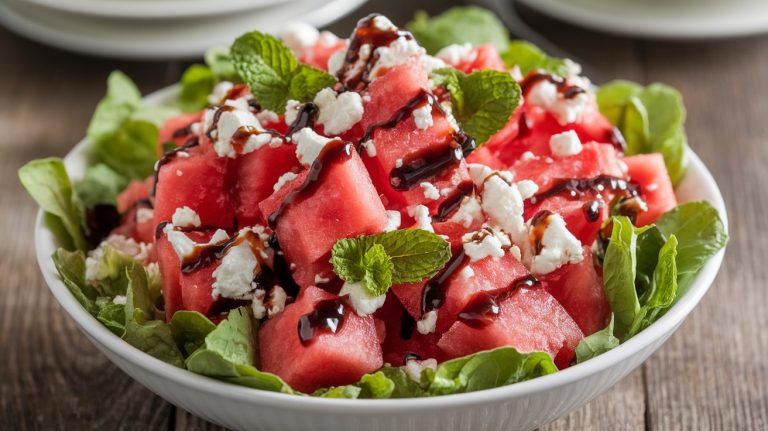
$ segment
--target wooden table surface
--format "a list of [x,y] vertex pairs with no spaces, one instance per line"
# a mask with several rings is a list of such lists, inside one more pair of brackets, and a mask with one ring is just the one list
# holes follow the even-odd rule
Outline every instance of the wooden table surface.
[[[688,110],[687,128],[690,144],[708,166],[719,183],[729,210],[731,239],[723,268],[711,290],[673,337],[639,369],[595,401],[548,426],[547,430],[689,429],[696,430],[768,430],[768,237],[766,233],[768,209],[768,36],[713,42],[679,43],[645,41],[605,36],[527,13],[534,26],[565,49],[596,67],[607,78],[626,78],[645,83],[660,81],[676,86],[684,96]],[[103,94],[106,75],[117,67],[130,75],[146,93],[176,82],[186,66],[185,62],[130,62],[92,58],[60,51],[25,40],[0,28],[0,310],[0,430],[23,429],[219,429],[161,399],[113,366],[76,328],[46,288],[35,261],[32,237],[36,205],[22,191],[15,172],[27,160],[50,155],[63,156],[83,135],[94,106]],[[374,10],[384,12],[402,23],[418,7],[435,10],[448,3],[425,0],[376,0],[331,28],[346,36],[357,17]]]

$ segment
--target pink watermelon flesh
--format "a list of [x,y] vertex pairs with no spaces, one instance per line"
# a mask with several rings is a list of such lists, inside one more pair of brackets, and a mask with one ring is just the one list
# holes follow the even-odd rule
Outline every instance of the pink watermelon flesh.
[[[338,239],[380,232],[387,220],[385,210],[358,154],[353,151],[351,157],[342,163],[333,163],[325,168],[321,181],[314,190],[305,197],[301,196],[287,206],[277,221],[276,232],[288,262],[299,266],[311,264],[327,254]],[[304,171],[300,176],[286,185],[260,204],[261,210],[265,217],[278,209],[285,196],[304,182],[308,171]]]
[[234,206],[239,226],[252,226],[256,224],[266,224],[260,213],[258,204],[274,193],[273,187],[281,176],[288,172],[300,172],[301,166],[295,155],[295,145],[283,144],[277,147],[266,146],[238,158],[235,163],[235,168],[237,181],[232,189]]
[[[603,222],[608,218],[608,205],[605,200],[594,196],[586,196],[578,199],[574,199],[565,194],[547,198],[539,204],[527,207],[525,211],[526,219],[528,219],[540,211],[547,210],[562,216],[569,231],[584,245],[591,245],[596,239]],[[598,215],[596,219],[591,219],[591,213],[588,217],[585,207],[591,205],[593,202],[597,202]]]
[[345,48],[346,44],[343,39],[327,40],[321,36],[317,43],[313,46],[304,48],[299,57],[301,62],[322,70],[328,71],[328,61],[331,55]]
[[371,125],[388,121],[405,105],[422,91],[428,88],[428,76],[421,64],[412,61],[395,67],[391,69],[370,84],[368,88],[368,97],[363,101],[364,113],[360,125],[364,130]]
[[462,62],[453,66],[467,74],[480,70],[485,70],[487,69],[499,71],[505,71],[506,67],[497,50],[493,44],[484,44],[474,48],[474,59],[469,62]]
[[642,195],[648,206],[648,211],[640,213],[637,220],[637,225],[642,226],[653,223],[660,215],[676,206],[677,202],[672,185],[661,154],[654,153],[633,156],[624,158],[624,162],[628,165],[630,179],[640,185]]
[[480,328],[473,327],[462,321],[458,321],[439,339],[438,346],[451,357],[460,357],[484,350],[505,346],[512,346],[522,352],[544,351],[551,355],[559,368],[567,368],[574,358],[576,346],[583,337],[582,331],[555,298],[541,288],[521,288],[499,304],[499,313],[487,326]]
[[123,215],[121,223],[112,233],[129,237],[139,242],[152,243],[154,239],[154,224],[152,219],[145,220],[140,223],[137,218],[137,213],[140,208],[148,208],[148,204],[142,204],[141,201],[146,200],[149,196],[150,190],[154,179],[151,177],[143,181],[134,180],[130,182],[126,189],[117,196],[117,207],[119,212]]
[[[474,262],[467,261],[448,281],[444,287],[444,301],[441,307],[437,310],[438,316],[435,333],[440,334],[449,328],[456,320],[460,312],[478,292],[501,289],[510,285],[516,280],[527,275],[528,271],[512,254],[506,253],[503,257],[496,259],[490,257]],[[416,319],[421,318],[422,299],[425,282],[396,285],[392,286],[392,290],[411,315]],[[470,277],[465,277],[463,268],[469,266],[475,274]]]
[[302,344],[298,334],[298,327],[301,316],[311,313],[320,301],[338,298],[314,286],[310,286],[302,291],[296,302],[287,306],[283,312],[268,320],[263,324],[259,332],[259,350],[261,369],[276,374],[294,388],[304,392],[310,393],[319,388],[354,383],[367,373],[373,372],[383,365],[382,352],[373,317],[369,316],[360,317],[347,306],[342,323],[336,333],[320,332],[307,344]]
[[542,281],[545,288],[558,301],[574,320],[585,335],[590,335],[604,328],[610,319],[611,310],[603,289],[602,277],[597,271],[594,265],[590,248],[585,246],[583,250],[584,258],[583,262],[566,265],[543,277]]
[[415,355],[419,358],[424,359],[435,358],[439,363],[446,359],[444,353],[437,347],[438,335],[434,334],[423,335],[415,330],[415,322],[408,312],[393,294],[389,294],[383,307],[376,311],[374,317],[383,324],[385,328],[382,346],[384,357],[384,362],[394,366],[403,366],[406,355]]
[[156,240],[154,248],[157,253],[162,285],[165,312],[167,320],[170,320],[175,312],[182,309],[181,289],[180,280],[181,275],[179,258],[165,235],[163,235]]
[[189,157],[174,157],[171,161],[160,168],[159,179],[156,189],[154,219],[155,226],[164,221],[170,221],[176,209],[186,206],[197,212],[204,226],[228,229],[232,227],[235,219],[229,196],[229,182],[227,178],[228,158],[220,158],[210,149],[195,147],[188,151]]
[[169,118],[162,126],[159,131],[158,148],[158,157],[160,157],[165,153],[163,146],[167,142],[174,142],[178,146],[182,145],[194,135],[189,128],[192,123],[199,122],[203,116],[201,111],[196,113],[182,114]]

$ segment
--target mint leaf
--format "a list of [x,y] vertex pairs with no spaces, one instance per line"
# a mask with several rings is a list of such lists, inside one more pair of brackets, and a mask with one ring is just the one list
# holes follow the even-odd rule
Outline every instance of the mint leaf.
[[610,321],[607,327],[582,339],[577,346],[576,351],[576,355],[577,363],[581,363],[585,361],[608,351],[616,347],[620,344],[620,340],[614,336],[614,317],[612,313]]
[[71,252],[59,247],[53,254],[52,259],[62,281],[70,292],[81,305],[92,315],[97,315],[99,310],[95,302],[98,296],[98,292],[86,281],[85,276],[86,271],[85,262],[85,255],[81,250]]
[[512,68],[517,65],[524,76],[533,70],[541,70],[561,76],[568,76],[570,71],[565,60],[549,56],[536,46],[526,41],[520,40],[514,40],[509,43],[505,50],[500,54],[507,68]]
[[640,310],[640,305],[635,286],[636,270],[636,252],[638,231],[627,217],[613,217],[612,222],[612,234],[605,254],[603,266],[604,270],[604,288],[607,299],[616,318],[616,333],[619,338],[623,339],[628,332]]
[[278,377],[272,374],[260,371],[254,366],[258,357],[256,342],[257,329],[248,307],[241,307],[229,312],[228,318],[222,322],[205,336],[204,341],[200,347],[186,359],[187,368],[192,372],[240,385],[266,390],[287,393],[296,393]]
[[203,346],[206,336],[211,332],[216,329],[216,325],[211,322],[208,318],[199,312],[182,310],[175,313],[172,317],[170,324],[173,337],[177,344],[182,350],[188,356]]
[[503,51],[509,41],[507,30],[504,26],[491,11],[475,6],[466,6],[464,7],[454,7],[441,14],[431,18],[423,11],[418,11],[411,22],[406,26],[428,53],[435,54],[441,49],[449,45],[468,43],[476,46],[489,43],[494,45],[499,51]]
[[361,266],[364,270],[364,274],[361,282],[371,297],[375,297],[385,294],[392,284],[393,263],[381,244],[374,244],[366,250],[361,262]]
[[180,81],[181,88],[177,98],[178,103],[184,112],[195,112],[199,111],[208,105],[208,97],[212,92],[217,82],[215,74],[209,67],[198,64],[193,64],[183,74]]
[[392,264],[392,283],[404,283],[420,281],[430,277],[442,268],[450,258],[450,246],[448,242],[433,233],[422,230],[400,230],[372,235],[364,235],[354,238],[342,239],[336,242],[332,250],[331,262],[337,275],[346,281],[355,282],[362,280],[365,275],[364,258],[368,250],[379,244],[388,256]]
[[684,126],[686,114],[682,98],[679,92],[671,87],[657,83],[644,87],[628,81],[613,81],[599,88],[597,92],[597,99],[600,110],[613,124],[621,130],[627,143],[627,155],[657,152],[664,156],[666,166],[671,179],[675,185],[683,178],[687,164],[686,154],[687,142]]
[[204,56],[204,60],[206,64],[211,70],[218,81],[226,80],[235,83],[240,83],[242,80],[237,72],[233,63],[229,48],[225,47],[212,47],[205,52]]
[[432,72],[437,85],[444,85],[451,94],[454,108],[453,114],[468,134],[474,137],[480,146],[492,136],[506,125],[521,100],[521,91],[519,85],[508,73],[491,70],[483,70],[466,75],[457,70],[449,68]]
[[74,185],[75,192],[78,202],[85,208],[90,208],[99,204],[107,204],[116,205],[116,196],[128,186],[128,179],[119,174],[105,164],[99,163],[87,168],[83,179]]
[[129,119],[111,136],[107,139],[91,143],[99,160],[105,163],[122,175],[129,178],[143,180],[154,172],[154,164],[157,158],[156,151],[158,140],[158,127],[149,121]]
[[334,77],[327,73],[299,63],[290,50],[278,39],[272,36],[258,32],[251,32],[239,37],[230,48],[232,60],[236,70],[248,85],[255,98],[262,106],[279,114],[284,112],[286,103],[290,98],[302,102],[311,101],[320,90],[334,85],[336,81]]
[[496,349],[480,352],[467,356],[446,361],[439,366],[428,388],[428,394],[433,395],[443,395],[470,392],[503,386],[556,372],[557,368],[548,353],[542,352],[521,353],[512,347],[501,347]]
[[46,219],[53,227],[52,231],[61,246],[70,250],[74,249],[83,250],[87,249],[87,242],[83,230],[81,217],[74,200],[73,188],[62,160],[57,158],[48,158],[30,161],[19,169],[18,174],[20,181],[29,194],[48,215]]
[[[717,210],[705,201],[695,201],[682,204],[662,215],[656,222],[658,229],[667,237],[674,234],[678,241],[678,250],[676,263],[679,276],[683,277],[696,274],[707,261],[726,245],[728,238],[724,225]],[[688,284],[680,287],[684,291]]]
[[125,333],[122,338],[127,342],[138,349],[154,357],[177,367],[184,368],[184,363],[183,356],[176,345],[171,334],[170,326],[167,323],[157,320],[145,322],[134,320],[129,320],[125,326]]

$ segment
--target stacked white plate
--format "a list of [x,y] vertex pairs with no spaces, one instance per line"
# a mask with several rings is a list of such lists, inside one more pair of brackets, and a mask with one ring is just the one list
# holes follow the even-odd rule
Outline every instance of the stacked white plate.
[[208,47],[219,45],[228,45],[238,36],[246,31],[256,30],[278,34],[291,22],[302,21],[319,27],[339,19],[362,4],[367,0],[0,0],[0,24],[31,39],[64,49],[101,56],[140,59],[183,59],[200,57]]

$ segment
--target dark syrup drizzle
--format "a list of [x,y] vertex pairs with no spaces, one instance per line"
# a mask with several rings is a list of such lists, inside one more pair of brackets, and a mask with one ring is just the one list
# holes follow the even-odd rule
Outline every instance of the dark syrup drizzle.
[[563,95],[564,98],[569,99],[573,98],[580,94],[586,93],[586,90],[576,85],[569,85],[566,79],[559,76],[544,72],[531,71],[523,80],[520,84],[521,90],[524,96],[527,96],[530,91],[540,82],[547,81],[556,86],[558,92]]
[[476,294],[457,316],[459,320],[474,328],[482,328],[490,324],[498,315],[500,311],[500,303],[511,296],[521,288],[531,288],[540,284],[540,281],[531,275],[526,275],[515,280],[508,286],[501,289],[480,292]]
[[290,266],[284,256],[277,238],[276,234],[273,233],[268,242],[269,246],[273,249],[274,253],[273,260],[272,271],[279,285],[283,288],[287,295],[296,298],[299,292],[300,286],[295,281],[290,270]]
[[296,118],[290,126],[286,136],[292,136],[296,132],[306,127],[313,127],[319,110],[317,106],[313,102],[308,102],[302,106],[298,113]]
[[178,138],[185,137],[193,132],[191,130],[194,123],[190,123],[190,124],[176,130],[172,133],[172,137],[174,138]]
[[416,326],[416,322],[414,318],[410,314],[407,310],[403,310],[403,314],[401,320],[400,337],[404,340],[409,340],[412,336],[414,330]]
[[270,214],[267,221],[270,228],[275,229],[279,218],[288,206],[304,195],[313,191],[323,179],[328,167],[335,163],[342,163],[351,159],[354,150],[353,144],[337,139],[327,144],[313,163],[309,169],[308,174],[303,183],[285,197],[276,211]]
[[422,358],[421,356],[413,352],[406,352],[403,358],[403,362],[405,365],[408,361],[413,360],[421,360]]
[[599,220],[600,214],[600,210],[604,204],[601,200],[592,200],[585,203],[582,208],[584,212],[585,217],[588,222],[595,222]]
[[432,217],[434,222],[442,222],[448,219],[451,215],[455,213],[461,205],[465,197],[471,195],[474,191],[474,184],[471,182],[464,182],[459,185],[454,193],[443,201],[439,206],[436,215]]
[[120,225],[121,221],[121,216],[115,205],[109,204],[98,204],[86,209],[85,214],[86,236],[90,244],[98,244],[109,235],[112,230]]
[[636,183],[608,175],[600,175],[592,178],[585,178],[563,179],[557,180],[551,188],[530,198],[529,200],[531,204],[536,204],[546,199],[563,193],[568,192],[571,197],[575,198],[588,193],[598,194],[607,190],[620,193],[628,197],[640,196],[640,186]]
[[423,314],[441,307],[445,299],[445,284],[464,262],[467,259],[463,249],[453,256],[442,270],[425,284],[422,295],[422,299],[421,310]]
[[346,310],[346,300],[342,297],[319,301],[315,306],[313,311],[304,315],[299,319],[298,326],[298,334],[302,345],[306,345],[311,342],[318,333],[323,332],[337,333],[343,324]]
[[550,221],[549,217],[553,214],[551,211],[545,210],[541,210],[533,216],[530,222],[531,228],[529,235],[529,240],[534,246],[534,254],[539,255],[543,247],[542,241],[544,233],[549,225]]
[[265,266],[261,256],[263,248],[262,242],[254,232],[248,231],[244,233],[233,237],[221,242],[213,244],[195,246],[190,254],[184,257],[181,263],[181,267],[182,273],[188,274],[202,268],[206,267],[215,261],[219,260],[232,248],[246,241],[248,242],[254,254],[259,262],[258,269]]
[[[400,37],[410,40],[414,38],[409,32],[396,29],[381,30],[374,25],[374,19],[380,14],[372,14],[359,21],[350,39],[349,46],[342,66],[337,75],[340,81],[337,90],[363,91],[370,81],[370,74],[379,57],[376,48],[389,45]],[[362,67],[354,67],[360,59],[360,50],[363,45],[370,45],[370,54]]]

